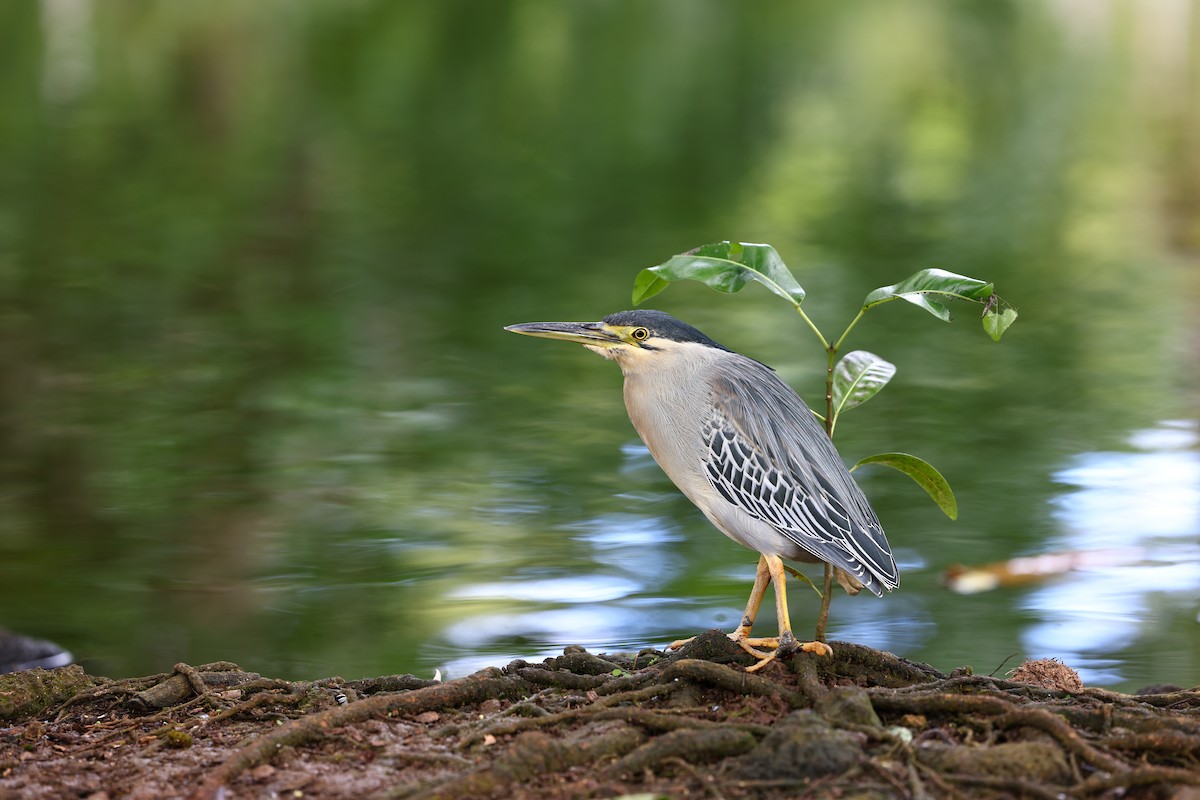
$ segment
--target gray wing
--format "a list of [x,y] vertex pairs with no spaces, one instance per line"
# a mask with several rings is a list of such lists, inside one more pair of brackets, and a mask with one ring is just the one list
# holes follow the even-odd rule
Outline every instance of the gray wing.
[[898,570],[880,523],[813,414],[793,390],[764,365],[734,353],[730,359],[723,359],[712,385],[713,411],[702,426],[706,446],[704,468],[709,481],[725,498],[755,518],[770,524],[798,546],[854,576],[876,595],[899,586]]

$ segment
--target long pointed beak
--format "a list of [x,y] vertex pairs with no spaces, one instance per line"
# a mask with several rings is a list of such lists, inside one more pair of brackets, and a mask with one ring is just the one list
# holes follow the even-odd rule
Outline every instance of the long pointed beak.
[[597,322],[535,322],[506,326],[505,330],[524,335],[569,341],[582,344],[602,347],[620,343],[621,339],[603,323]]

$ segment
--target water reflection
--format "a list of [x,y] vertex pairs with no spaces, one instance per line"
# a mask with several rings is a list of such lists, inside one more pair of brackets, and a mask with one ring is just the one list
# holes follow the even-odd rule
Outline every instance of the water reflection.
[[[1062,490],[1052,502],[1059,530],[1043,547],[1069,556],[1030,556],[1030,563],[1048,558],[1071,569],[1010,600],[1027,621],[1019,634],[1024,656],[1061,658],[1079,670],[1088,685],[1114,685],[1153,671],[1145,661],[1153,657],[1161,670],[1163,654],[1147,655],[1143,647],[1147,629],[1170,624],[1168,608],[1185,609],[1193,618],[1200,581],[1200,457],[1196,422],[1174,421],[1130,435],[1131,452],[1098,452],[1079,455],[1054,476]],[[579,575],[538,574],[463,587],[450,593],[455,600],[504,600],[529,606],[515,613],[470,612],[444,630],[438,638],[472,654],[455,658],[447,644],[426,652],[426,657],[447,657],[441,665],[448,674],[459,674],[505,659],[554,655],[568,642],[599,650],[636,650],[710,628],[732,629],[754,576],[753,554],[742,550],[742,562],[716,561],[693,580],[708,589],[683,597],[661,593],[686,570],[698,568],[678,551],[685,538],[679,523],[660,515],[613,512],[567,528],[565,533],[588,548],[589,571]],[[902,653],[918,653],[935,640],[946,590],[930,582],[926,555],[907,546],[896,551],[906,581],[901,591],[881,602],[872,597],[836,600],[832,636]],[[791,602],[795,621],[814,603],[802,581],[792,581]],[[653,509],[668,498],[657,493],[620,495],[630,507]],[[1008,599],[1003,595],[971,602],[995,615],[1007,614]],[[1187,648],[1165,655],[1175,674],[1188,671]],[[622,449],[627,459],[641,459],[645,449],[631,445]],[[771,613],[763,613],[762,627],[771,628]],[[720,536],[701,525],[696,535]],[[653,469],[643,461],[636,469]]]
[[[527,576],[515,575],[514,580],[462,586],[449,594],[455,600],[492,600],[533,605],[529,610],[497,614],[488,609],[464,617],[444,630],[438,638],[472,651],[469,657],[450,658],[443,666],[445,672],[453,676],[485,666],[498,658],[531,658],[560,652],[565,643],[579,644],[594,650],[625,650],[663,644],[655,641],[674,625],[680,631],[690,630],[705,615],[688,608],[694,601],[662,597],[658,591],[686,569],[686,563],[670,546],[681,538],[674,524],[667,518],[616,512],[564,527],[562,533],[587,549],[581,559],[587,570],[575,575],[545,575],[545,567]],[[652,506],[662,501],[657,495],[625,495],[622,499],[635,506]],[[639,447],[624,447],[625,455],[637,458]]]
[[1166,623],[1169,609],[1184,609],[1194,616],[1200,589],[1200,461],[1195,421],[1172,421],[1131,435],[1129,442],[1138,452],[1101,452],[1082,454],[1054,477],[1066,489],[1054,502],[1059,531],[1046,546],[1054,550],[1085,551],[1106,548],[1127,557],[1083,566],[1029,594],[1021,606],[1035,614],[1037,620],[1027,627],[1021,639],[1032,653],[1057,656],[1078,669],[1086,683],[1113,684],[1125,680],[1122,663],[1139,658],[1139,640]]
[[[711,609],[697,607],[701,604],[694,599],[631,593],[625,597],[593,602],[574,596],[553,596],[553,604],[535,606],[523,611],[468,614],[441,632],[436,643],[425,648],[426,663],[440,666],[445,674],[454,677],[516,659],[535,660],[560,654],[567,644],[581,645],[594,652],[635,652],[648,647],[662,648],[676,637],[664,633],[673,629],[683,636],[712,627]],[[732,628],[740,610],[731,608],[719,620],[722,626]],[[559,585],[573,584],[586,587],[592,577],[582,577],[577,581],[563,581]]]
[[580,604],[606,602],[627,596],[643,588],[638,583],[602,573],[592,573],[587,575],[521,580],[519,575],[511,582],[484,583],[461,587],[451,591],[448,596],[452,599],[502,599],[525,602]]
[[[612,513],[576,526],[575,538],[590,548],[591,558],[595,563],[616,567],[640,579],[645,583],[664,583],[686,569],[686,564],[670,546],[680,540],[681,535],[670,521],[661,517],[640,517],[631,513]],[[633,497],[626,495],[619,499],[634,501]]]

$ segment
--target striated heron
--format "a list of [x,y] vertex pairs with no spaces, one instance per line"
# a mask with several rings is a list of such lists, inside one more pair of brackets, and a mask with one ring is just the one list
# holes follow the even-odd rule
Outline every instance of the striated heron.
[[[548,322],[511,325],[506,330],[521,334],[576,342],[619,365],[624,376],[624,399],[631,422],[663,471],[718,529],[733,540],[760,553],[753,588],[740,625],[728,636],[759,660],[752,670],[797,649],[829,655],[833,651],[821,641],[798,643],[791,630],[786,598],[784,559],[826,564],[826,589],[830,586],[829,570],[848,593],[857,594],[864,586],[878,596],[899,586],[898,570],[881,524],[808,406],[771,368],[718,344],[695,328],[661,311],[638,310],[615,313],[598,322]],[[752,639],[751,629],[769,583],[774,583],[779,636]],[[831,593],[823,593],[818,636],[822,636]]]

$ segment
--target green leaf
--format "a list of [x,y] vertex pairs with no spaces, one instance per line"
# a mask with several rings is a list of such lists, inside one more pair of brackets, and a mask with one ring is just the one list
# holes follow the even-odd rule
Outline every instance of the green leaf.
[[636,305],[666,289],[670,282],[663,279],[650,269],[644,269],[636,276],[632,302]]
[[899,298],[919,306],[945,322],[950,320],[949,310],[945,304],[928,296],[932,295],[947,299],[961,299],[983,303],[993,296],[993,284],[939,269],[926,269],[918,272],[896,284],[879,288],[868,294],[863,305],[864,311],[877,305]]
[[898,295],[899,298],[924,309],[934,316],[946,322],[951,321],[951,316],[949,308],[945,304],[930,299],[924,294],[909,294]]
[[994,306],[987,309],[984,313],[982,319],[983,328],[994,341],[999,342],[1003,334],[1016,319],[1018,315],[1015,309],[1008,306],[998,309]]
[[882,453],[861,459],[851,468],[851,472],[864,464],[882,464],[903,472],[921,486],[948,517],[953,520],[957,519],[958,512],[956,499],[947,481],[934,467],[924,460],[912,455],[903,453]]
[[858,350],[845,355],[835,367],[832,386],[833,406],[835,418],[844,411],[861,405],[881,390],[895,374],[897,368],[893,364],[869,352]]
[[805,574],[786,564],[783,564],[783,569],[797,579],[809,585],[819,597],[823,596],[822,590]]
[[739,292],[748,282],[755,281],[764,285],[767,289],[797,306],[804,300],[805,292],[771,245],[723,241],[702,246],[686,253],[675,256],[661,264],[642,270],[635,280],[633,299],[635,305],[662,291],[669,282],[687,279],[699,281],[718,291],[729,293]]

